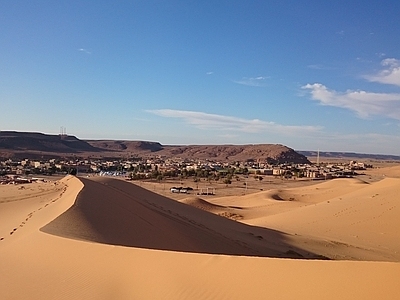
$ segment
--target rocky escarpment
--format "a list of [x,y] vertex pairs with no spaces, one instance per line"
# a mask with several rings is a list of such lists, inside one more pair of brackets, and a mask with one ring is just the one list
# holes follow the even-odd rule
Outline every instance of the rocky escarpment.
[[105,157],[109,158],[114,157],[155,157],[188,159],[209,160],[225,162],[232,161],[255,161],[273,163],[309,163],[308,159],[303,155],[286,146],[278,144],[223,145],[163,145],[158,142],[146,141],[104,140],[80,140],[74,136],[66,135],[50,135],[41,133],[29,132],[0,131],[0,156],[9,158],[14,157],[21,157],[25,158],[36,157],[54,157],[59,156],[66,157],[70,156],[89,157]]

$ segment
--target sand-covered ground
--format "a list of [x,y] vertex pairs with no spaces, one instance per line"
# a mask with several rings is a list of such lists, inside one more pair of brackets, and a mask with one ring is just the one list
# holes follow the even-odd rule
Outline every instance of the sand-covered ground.
[[116,179],[100,177],[80,178],[69,176],[54,182],[0,186],[0,299],[398,299],[400,294],[400,217],[400,167],[391,167],[372,171],[363,178],[344,179],[316,182],[254,181],[226,187],[217,186],[216,196],[188,195],[170,195],[176,198],[170,200],[169,183],[134,183]]

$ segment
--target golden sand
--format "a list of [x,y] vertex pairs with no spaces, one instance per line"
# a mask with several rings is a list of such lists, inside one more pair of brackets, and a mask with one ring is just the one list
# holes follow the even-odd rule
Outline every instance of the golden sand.
[[131,183],[109,178],[77,178],[69,176],[59,181],[16,186],[0,186],[0,299],[331,299],[397,299],[400,292],[398,281],[400,274],[400,224],[399,169],[391,168],[380,182],[367,183],[354,179],[333,180],[312,185],[264,190],[249,195],[214,198],[208,197],[189,196],[177,202]]

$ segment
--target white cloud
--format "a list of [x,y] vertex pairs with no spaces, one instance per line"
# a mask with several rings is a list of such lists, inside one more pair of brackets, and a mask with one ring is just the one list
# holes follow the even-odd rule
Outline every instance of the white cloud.
[[400,86],[400,60],[392,58],[388,58],[381,61],[381,65],[385,68],[378,73],[379,74],[373,75],[369,75],[365,76],[366,79],[372,82],[376,82]]
[[82,48],[81,48],[79,49],[78,50],[78,51],[83,52],[87,54],[91,54],[91,52],[86,49]]
[[306,66],[311,69],[321,70],[325,69],[323,65],[319,64],[314,64]]
[[239,136],[236,134],[220,134],[222,135],[218,135],[218,137],[225,139],[237,139]]
[[310,64],[312,65],[308,65],[307,68],[317,70],[332,70],[335,68],[321,64]]
[[215,72],[209,71],[211,72],[207,72],[206,75],[211,75]]
[[343,36],[345,34],[344,30],[341,30],[339,31],[335,33],[341,36]]
[[234,80],[234,82],[242,85],[260,87],[264,87],[266,84],[266,80],[270,78],[270,77],[259,76],[257,77],[244,77],[240,80]]
[[263,121],[258,119],[252,119],[252,120],[228,116],[193,111],[189,111],[165,109],[146,111],[162,117],[175,118],[183,119],[187,123],[193,125],[198,128],[208,130],[235,131],[251,133],[268,132],[278,133],[286,135],[294,135],[319,132],[322,128],[313,126],[293,126],[283,125],[272,122]]
[[313,100],[319,101],[323,105],[345,108],[356,112],[359,116],[364,118],[373,115],[379,115],[395,119],[400,120],[400,94],[391,93],[374,93],[363,91],[356,91],[348,90],[344,93],[340,93],[334,90],[330,90],[325,86],[319,83],[312,84],[308,84],[302,87],[302,88],[310,91]]

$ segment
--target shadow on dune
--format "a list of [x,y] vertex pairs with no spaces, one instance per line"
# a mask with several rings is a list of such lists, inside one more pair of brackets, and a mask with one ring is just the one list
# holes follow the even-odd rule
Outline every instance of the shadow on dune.
[[116,179],[99,177],[93,179],[79,178],[85,184],[73,206],[40,230],[50,234],[76,239],[107,244],[141,248],[187,252],[217,254],[270,257],[305,258],[324,258],[318,255],[296,247],[290,244],[290,237],[280,232],[260,227],[251,226],[227,219],[156,194],[131,183]]

